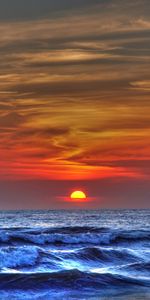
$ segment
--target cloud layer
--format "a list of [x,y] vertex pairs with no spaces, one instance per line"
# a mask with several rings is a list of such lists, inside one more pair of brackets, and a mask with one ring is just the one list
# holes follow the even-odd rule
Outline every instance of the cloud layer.
[[11,1],[0,1],[0,33],[1,37],[0,52],[0,127],[1,179],[75,179],[128,178],[137,178],[137,180],[149,180],[150,152],[150,144],[149,140],[150,130],[150,103],[150,81],[149,77],[150,61],[150,22],[149,15],[150,5],[149,0],[135,1],[86,1],[66,1],[31,0],[24,2],[17,0]]

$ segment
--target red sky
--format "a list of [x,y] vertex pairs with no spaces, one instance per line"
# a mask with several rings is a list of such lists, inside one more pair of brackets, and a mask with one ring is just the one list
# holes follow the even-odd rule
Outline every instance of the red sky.
[[[8,1],[0,5],[0,33],[1,37],[0,52],[0,148],[0,183],[1,187],[0,196],[2,208],[28,208],[66,207],[67,203],[60,203],[57,197],[67,194],[72,189],[77,186],[84,187],[91,196],[96,197],[96,201],[87,207],[149,207],[150,154],[150,79],[149,75],[150,63],[149,53],[150,47],[150,21],[149,17],[150,5],[149,0],[129,1],[110,0],[74,1],[70,0],[54,1],[26,1],[23,6],[18,0]],[[42,202],[41,195],[44,187],[48,200],[54,194],[55,201]],[[33,190],[38,189],[42,190],[36,196]],[[26,203],[21,198],[27,192]],[[53,192],[48,189],[47,181]],[[65,182],[65,191],[61,182]],[[10,185],[10,194],[6,189]],[[132,204],[128,199],[132,196]]]

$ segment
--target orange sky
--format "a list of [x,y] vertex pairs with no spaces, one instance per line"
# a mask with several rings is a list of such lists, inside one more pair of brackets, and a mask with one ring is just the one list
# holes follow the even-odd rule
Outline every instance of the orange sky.
[[149,41],[150,25],[149,12],[150,4],[148,0],[140,1],[107,1],[99,0],[74,2],[64,1],[60,3],[44,0],[41,6],[34,7],[34,0],[28,1],[21,7],[16,0],[10,3],[9,11],[5,4],[1,4],[0,21],[0,33],[1,37],[0,52],[0,142],[0,180],[7,180],[83,180],[93,180],[109,178],[137,179],[137,181],[150,180],[150,174],[150,80],[149,74],[150,66],[149,51],[150,45]]

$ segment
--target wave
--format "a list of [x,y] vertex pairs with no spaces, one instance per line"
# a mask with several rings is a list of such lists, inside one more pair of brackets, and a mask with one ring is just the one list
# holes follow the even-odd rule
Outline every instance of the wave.
[[106,227],[99,228],[84,226],[85,227],[75,226],[77,227],[47,228],[22,228],[0,229],[0,290],[10,290],[17,289],[25,291],[35,290],[71,290],[73,289],[78,290],[82,289],[88,291],[93,289],[102,290],[120,289],[150,287],[150,280],[149,276],[150,266],[149,250],[150,234],[147,230],[129,230],[113,229]]
[[53,228],[33,230],[34,229],[24,229],[18,228],[14,229],[5,229],[1,230],[0,235],[0,239],[1,243],[6,244],[12,245],[21,244],[33,244],[37,245],[52,244],[57,245],[66,244],[84,244],[103,245],[107,245],[123,243],[150,242],[150,232],[146,230],[132,230],[128,231],[120,230],[114,230],[107,228],[80,227],[74,227],[68,228],[62,227],[64,228]]
[[[137,260],[141,258],[140,255],[134,253],[129,250],[125,249],[107,249],[95,247],[85,247],[87,248],[82,248],[78,250],[75,250],[71,252],[62,252],[60,255],[63,259],[68,260],[69,259],[75,261],[75,260],[82,261],[83,263],[87,262],[88,264],[91,262],[99,263],[104,264],[109,263],[114,264],[119,262],[123,262],[124,260],[127,262],[137,262]],[[144,255],[143,254],[142,259],[144,259]]]
[[0,269],[2,270],[15,268],[17,270],[24,268],[27,268],[41,266],[47,263],[48,264],[48,268],[54,270],[54,269],[58,269],[59,261],[60,263],[62,259],[51,253],[40,248],[36,247],[30,247],[25,246],[21,247],[9,247],[1,248],[0,251]]
[[86,289],[100,289],[107,288],[109,289],[118,287],[116,289],[122,288],[133,287],[140,286],[146,287],[150,287],[150,280],[143,279],[113,274],[101,274],[85,272],[82,272],[76,269],[72,269],[74,270],[60,271],[51,273],[21,274],[0,274],[0,289],[26,289],[24,290],[36,289],[37,290],[42,288],[45,289]]
[[41,270],[46,270],[52,272],[55,270],[62,270],[67,268],[71,268],[75,266],[80,269],[91,270],[95,268],[113,267],[115,271],[116,266],[122,267],[127,270],[138,271],[138,267],[141,270],[148,270],[149,266],[149,257],[146,252],[136,251],[131,250],[122,248],[114,249],[110,248],[92,247],[86,247],[72,250],[59,250],[45,249],[40,247],[34,246],[20,246],[18,247],[11,246],[7,247],[0,248],[0,267],[1,271],[4,271],[13,269],[18,270],[37,271],[37,269]]
[[144,262],[140,261],[142,262],[137,262],[130,264],[125,267],[127,269],[125,270],[132,271],[141,272],[146,273],[146,272],[150,274],[150,262]]
[[13,268],[20,266],[30,266],[36,263],[37,260],[39,256],[39,254],[36,248],[31,248],[33,249],[27,248],[25,248],[17,249],[9,247],[10,248],[6,248],[0,249],[0,268],[8,267]]

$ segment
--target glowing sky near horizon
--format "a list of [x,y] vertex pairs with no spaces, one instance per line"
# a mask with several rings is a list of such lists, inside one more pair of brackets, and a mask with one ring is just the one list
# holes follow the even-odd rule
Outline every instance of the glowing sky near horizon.
[[148,181],[150,177],[150,96],[150,4],[149,0],[124,1],[114,0],[91,0],[81,1],[65,0],[59,1],[37,0],[23,1],[17,0],[0,2],[0,34],[1,38],[0,49],[0,155],[0,176],[1,180],[98,180],[108,179],[115,180],[123,179],[127,180]]

